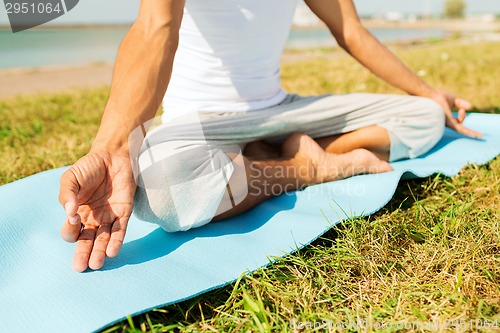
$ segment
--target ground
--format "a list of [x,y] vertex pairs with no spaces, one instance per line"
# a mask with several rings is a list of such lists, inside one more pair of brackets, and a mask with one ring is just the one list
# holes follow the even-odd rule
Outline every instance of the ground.
[[[358,321],[372,325],[351,326],[351,331],[377,331],[381,322],[387,323],[384,332],[425,330],[445,331],[446,324],[463,323],[462,331],[492,331],[491,325],[500,323],[500,158],[484,166],[469,165],[453,178],[436,175],[423,179],[401,183],[393,200],[374,216],[346,221],[307,247],[241,279],[236,283],[185,302],[146,313],[110,327],[105,332],[166,331],[278,331],[311,330],[315,327],[320,331],[337,328]],[[71,93],[30,96],[0,100],[0,185],[38,172],[72,163],[88,150],[106,100],[108,89],[104,88],[76,91]],[[394,49],[405,62],[433,85],[444,87],[472,101],[476,112],[500,113],[499,83],[493,72],[500,67],[500,43],[483,43],[465,44],[460,41],[444,41]],[[390,93],[398,92],[381,82],[339,51],[326,49],[303,54],[284,64],[282,70],[283,83],[287,91],[305,94],[356,91]]]

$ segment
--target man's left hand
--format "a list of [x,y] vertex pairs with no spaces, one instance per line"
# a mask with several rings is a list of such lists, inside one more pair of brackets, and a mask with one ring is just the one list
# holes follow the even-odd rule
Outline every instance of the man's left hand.
[[[446,126],[452,129],[461,134],[474,138],[482,138],[482,133],[473,130],[464,126],[463,123],[466,117],[466,112],[471,109],[471,103],[463,99],[457,98],[452,94],[448,92],[444,91],[436,91],[431,98],[440,104],[444,111],[446,116]],[[458,117],[455,117],[452,112],[452,108],[456,108],[458,111]]]

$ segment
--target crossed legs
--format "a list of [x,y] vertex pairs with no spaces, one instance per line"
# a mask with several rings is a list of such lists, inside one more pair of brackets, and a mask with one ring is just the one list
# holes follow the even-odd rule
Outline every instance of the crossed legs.
[[[139,163],[139,183],[148,178],[150,185],[138,188],[135,199],[135,213],[140,219],[158,224],[168,231],[180,231],[200,226],[209,222],[237,215],[278,194],[303,188],[310,185],[337,180],[363,173],[378,173],[392,170],[387,161],[417,157],[429,151],[440,139],[444,130],[444,115],[439,105],[433,101],[424,98],[407,96],[362,94],[333,96],[305,97],[290,96],[283,104],[266,110],[238,114],[210,116],[202,120],[203,133],[207,141],[189,138],[193,131],[177,131],[181,138],[169,139],[170,128],[159,127],[150,137],[151,147],[144,146],[143,156],[159,154],[154,163]],[[275,143],[282,142],[278,148],[261,141],[256,141],[248,144],[242,154],[231,155],[224,148],[226,144],[252,141],[267,138]]]
[[[390,139],[389,135],[385,129],[376,125],[363,128],[347,133],[314,139],[326,152],[336,154],[341,154],[349,152],[353,150],[363,148],[369,150],[380,159],[385,161],[389,161]],[[244,155],[251,159],[271,159],[280,157],[280,149],[277,148],[263,141],[256,141],[249,144],[245,147]]]
[[[377,126],[370,126],[349,133],[322,138],[315,140],[303,133],[297,133],[290,135],[278,149],[262,141],[253,142],[247,145],[243,153],[244,157],[239,164],[233,161],[235,165],[235,178],[240,179],[246,175],[246,182],[229,183],[228,190],[228,196],[233,202],[240,202],[228,211],[226,202],[221,204],[214,220],[224,219],[241,213],[253,207],[259,203],[273,196],[286,192],[300,189],[314,184],[343,179],[357,174],[386,172],[392,169],[386,161],[389,157],[390,139],[386,130]],[[241,200],[236,199],[240,196],[246,196]]]

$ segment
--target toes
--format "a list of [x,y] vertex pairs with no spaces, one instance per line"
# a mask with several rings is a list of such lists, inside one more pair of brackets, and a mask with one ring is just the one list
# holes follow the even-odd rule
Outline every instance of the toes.
[[389,163],[380,159],[372,152],[368,150],[364,149],[357,149],[351,152],[354,155],[352,159],[354,174],[374,174],[379,173],[388,172],[393,170]]
[[393,169],[392,167],[388,162],[380,160],[380,162],[377,167],[378,171],[378,173],[389,172],[389,171],[393,171]]

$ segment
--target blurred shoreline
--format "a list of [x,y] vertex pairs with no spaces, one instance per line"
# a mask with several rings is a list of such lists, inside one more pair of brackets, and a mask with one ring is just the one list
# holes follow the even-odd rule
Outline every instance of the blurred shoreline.
[[[40,93],[48,93],[59,92],[110,85],[112,77],[113,64],[106,62],[99,62],[80,65],[66,65],[0,69],[0,99],[12,98],[21,95],[30,95]],[[448,37],[440,38],[436,40],[420,39],[397,41],[385,43],[391,47],[422,46],[437,42],[449,42],[472,43],[482,41],[500,41],[500,22],[471,22],[464,20],[402,22],[391,22],[370,20],[362,22],[368,28],[413,28],[441,28],[453,33]],[[298,61],[311,56],[318,56],[333,59],[344,54],[340,52],[334,52],[335,47],[322,47],[320,48],[287,49],[282,58],[282,62],[289,62]],[[82,29],[104,28],[101,26],[87,26],[76,25],[61,27],[48,26],[43,29],[69,29],[73,28]],[[118,26],[114,25],[106,27],[115,28]],[[125,27],[128,25],[119,25]]]
[[112,76],[113,64],[107,63],[76,65],[50,66],[27,68],[20,68],[0,70],[0,99],[12,98],[16,96],[60,92],[110,85]]
[[[490,22],[486,22],[479,19],[424,19],[413,21],[391,21],[380,19],[362,19],[362,24],[368,28],[440,28],[451,31],[498,31],[500,28],[500,22],[498,19]],[[29,30],[53,30],[76,29],[106,29],[129,28],[132,24],[127,24],[67,24],[63,25],[53,24],[47,24],[36,27]],[[312,24],[308,26],[300,26],[294,25],[293,29],[314,29],[325,26],[321,24]],[[0,29],[10,30],[10,25],[0,25]]]
[[497,20],[492,22],[485,22],[478,20],[469,19],[451,20],[419,20],[412,22],[405,21],[399,22],[392,22],[388,21],[371,19],[372,20],[362,20],[364,26],[368,28],[416,28],[420,29],[431,28],[440,28],[452,32],[484,32],[488,31],[493,32],[500,32],[500,21]]

